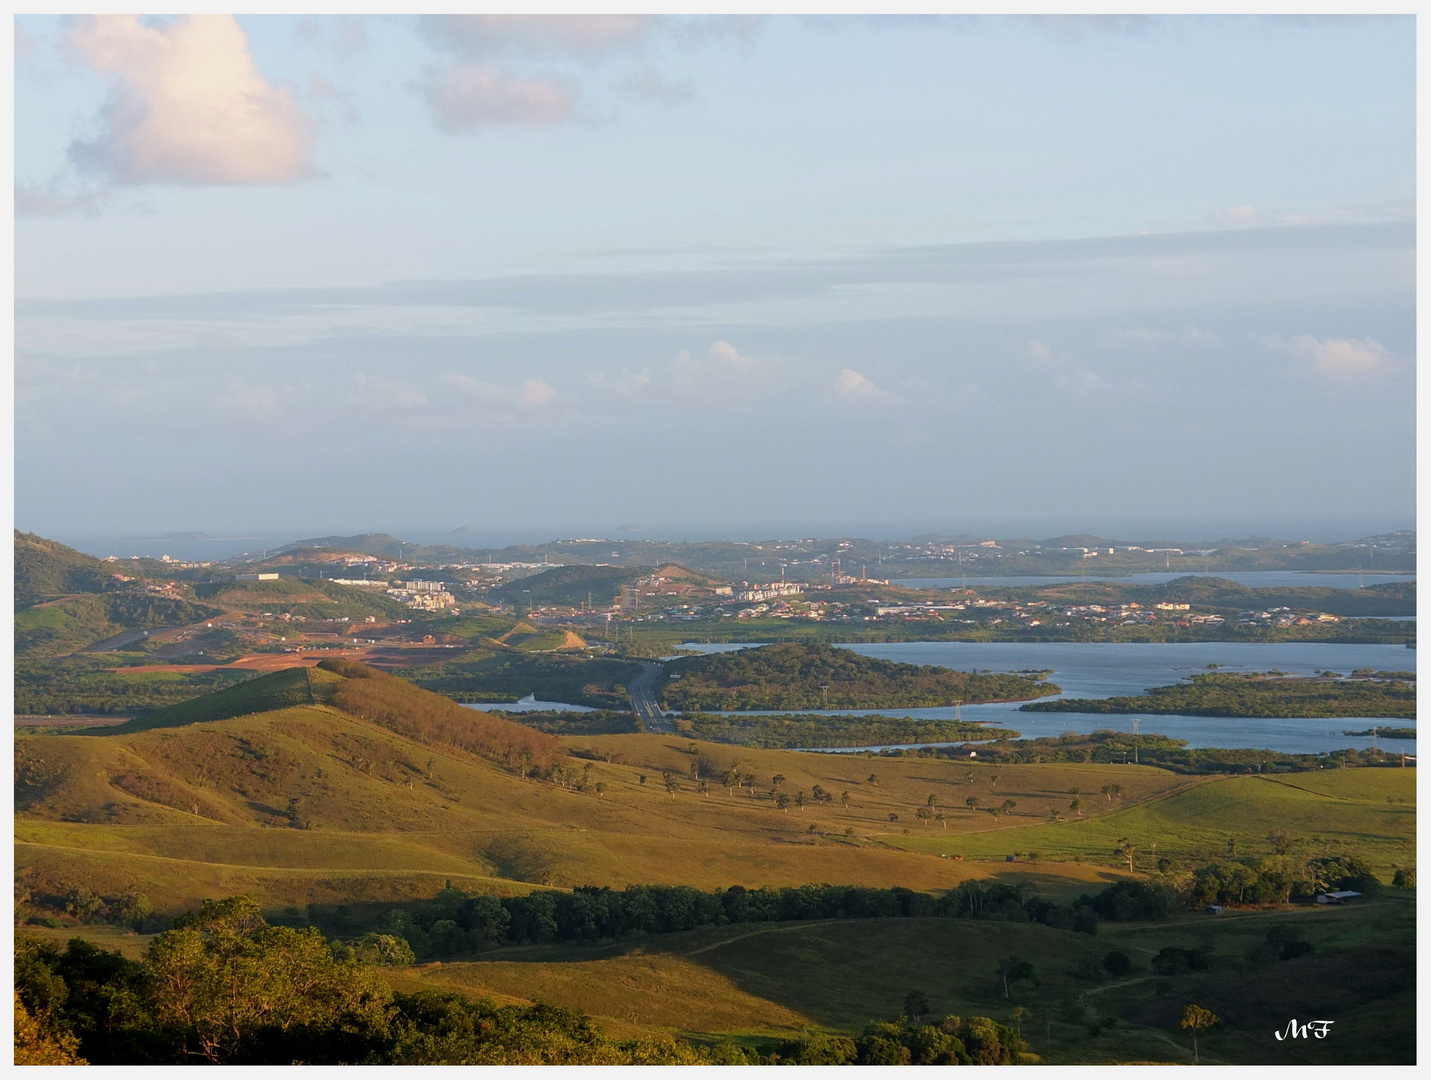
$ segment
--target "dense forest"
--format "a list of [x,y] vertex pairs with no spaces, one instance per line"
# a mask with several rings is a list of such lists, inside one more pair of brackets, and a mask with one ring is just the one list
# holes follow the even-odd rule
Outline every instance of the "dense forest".
[[911,665],[867,657],[822,643],[788,643],[678,660],[665,665],[657,691],[665,708],[682,711],[707,711],[912,708],[949,706],[954,704],[1027,699],[1061,692],[1041,674],[974,673],[927,665]]
[[1008,729],[992,728],[970,721],[930,720],[875,715],[847,716],[807,715],[728,715],[693,713],[676,718],[673,722],[677,731],[692,738],[752,747],[778,749],[829,748],[1018,738],[1019,733]]
[[1377,672],[1350,678],[1324,676],[1316,678],[1285,677],[1279,673],[1234,674],[1211,672],[1192,676],[1190,680],[1170,686],[1152,688],[1144,694],[1101,699],[1071,698],[1026,704],[1021,710],[1052,712],[1176,714],[1233,717],[1378,717],[1414,719],[1416,714],[1416,687],[1412,673]]

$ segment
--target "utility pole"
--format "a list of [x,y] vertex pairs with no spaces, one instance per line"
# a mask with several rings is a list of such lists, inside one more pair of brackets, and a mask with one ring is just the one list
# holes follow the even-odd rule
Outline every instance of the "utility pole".
[[1140,718],[1134,718],[1132,720],[1135,738],[1134,747],[1134,764],[1138,763],[1138,756],[1139,730]]

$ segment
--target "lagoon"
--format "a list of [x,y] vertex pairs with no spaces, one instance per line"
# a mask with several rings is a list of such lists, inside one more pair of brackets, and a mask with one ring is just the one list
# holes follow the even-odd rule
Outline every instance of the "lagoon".
[[[1155,686],[1169,685],[1216,664],[1219,671],[1248,672],[1277,669],[1293,674],[1329,670],[1345,674],[1360,668],[1416,671],[1416,651],[1401,646],[1340,644],[1317,642],[1260,643],[895,642],[838,646],[864,655],[906,663],[933,665],[965,670],[1021,671],[1051,669],[1050,681],[1062,687],[1062,698],[1101,697],[1141,693]],[[1372,746],[1372,739],[1342,735],[1343,730],[1365,730],[1374,727],[1415,727],[1414,721],[1352,718],[1235,718],[1168,715],[1141,716],[1140,732],[1186,739],[1190,747],[1256,748],[1292,753],[1313,753]],[[1088,733],[1102,728],[1132,732],[1132,716],[1076,713],[1024,713],[1014,704],[967,705],[957,712],[964,718],[1016,729],[1026,737],[1056,736],[1069,731]],[[854,715],[884,712],[919,719],[951,719],[957,714],[954,707],[896,710],[853,710],[835,714]],[[1388,753],[1416,754],[1416,740],[1379,740]],[[700,653],[727,652],[734,646],[690,643],[682,647]]]

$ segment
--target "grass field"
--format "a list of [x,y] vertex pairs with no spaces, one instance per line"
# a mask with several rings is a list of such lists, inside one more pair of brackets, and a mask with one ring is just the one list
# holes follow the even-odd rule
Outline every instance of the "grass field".
[[[1228,839],[1234,839],[1239,853],[1271,852],[1268,836],[1275,830],[1288,831],[1296,848],[1310,854],[1359,853],[1387,880],[1396,866],[1415,865],[1415,770],[1390,768],[1345,770],[1272,776],[1229,776],[1213,782],[1203,782],[1090,818],[1024,828],[1014,833],[909,837],[890,841],[911,850],[978,858],[1002,856],[1016,843],[1018,851],[1036,851],[1044,858],[1090,861],[1108,856],[1124,837],[1132,841],[1141,854],[1142,869],[1151,870],[1159,854],[1191,861],[1229,857]],[[1099,795],[1089,801],[1105,802]]]
[[[911,989],[927,994],[934,1014],[988,1015],[1009,1024],[1015,1005],[1026,1009],[1021,1028],[1032,1052],[1045,1062],[1191,1062],[1191,1047],[1176,1021],[1183,1004],[1196,1002],[1216,1011],[1224,1022],[1201,1042],[1206,1063],[1381,1061],[1410,1059],[1415,1011],[1405,1006],[1414,985],[1414,901],[1399,898],[1350,909],[1303,908],[1222,917],[1186,917],[1168,924],[1103,925],[1097,938],[1030,924],[939,920],[876,920],[716,927],[591,947],[531,947],[507,949],[479,962],[423,965],[399,976],[399,985],[439,987],[508,1000],[539,1000],[588,1011],[614,1030],[661,1029],[700,1039],[729,1034],[748,1042],[783,1037],[804,1028],[854,1032],[872,1020],[896,1017]],[[1318,950],[1295,961],[1248,961],[1246,957],[1277,923],[1296,925]],[[1149,972],[1149,961],[1165,945],[1210,949],[1209,971],[1160,978]],[[1271,1033],[1293,1016],[1335,1018],[1338,1038],[1325,1043],[1283,1045]],[[1129,954],[1134,968],[1126,978],[1090,980],[1075,973],[1081,959],[1099,961],[1115,947]],[[1015,984],[1010,1000],[1004,1000],[995,969],[1010,954],[1033,962],[1037,982]]]

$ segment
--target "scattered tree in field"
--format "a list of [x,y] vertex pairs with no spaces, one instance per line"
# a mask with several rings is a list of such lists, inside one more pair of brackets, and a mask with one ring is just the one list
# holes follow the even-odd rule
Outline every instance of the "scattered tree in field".
[[947,823],[945,815],[943,812],[936,812],[934,816],[935,820],[939,822],[943,828],[947,829]]
[[704,797],[709,798],[709,784],[707,780],[701,779],[698,784],[698,792]]
[[1017,805],[1015,801],[1011,799],[1005,799],[1000,808],[1006,813],[1012,812],[1012,811]]
[[1082,799],[1078,797],[1074,797],[1069,804],[1069,809],[1077,813],[1080,818],[1083,814],[1083,803]]
[[604,796],[607,786],[604,781],[599,781],[595,784],[594,788],[598,796]]
[[1291,841],[1288,833],[1282,829],[1276,829],[1269,833],[1267,838],[1273,849],[1275,854],[1285,855],[1290,851]]
[[788,808],[790,804],[790,798],[787,794],[775,792],[776,806],[784,812],[788,812]]
[[842,791],[841,798],[842,807],[847,811],[848,811],[850,804],[850,794],[848,790]]
[[927,798],[926,805],[932,809],[936,804],[936,795],[931,793]]
[[918,807],[916,810],[916,818],[923,823],[927,823],[932,817],[932,813],[928,807]]
[[990,778],[991,787],[996,789],[999,778],[999,774],[990,774],[989,780]]
[[1102,967],[1113,977],[1124,977],[1132,971],[1132,963],[1130,955],[1120,950],[1112,950],[1103,958]]
[[1004,812],[1002,806],[991,806],[990,811],[991,815],[996,819],[1002,816]]
[[638,777],[639,784],[644,786],[646,782],[647,778],[645,774],[640,774]]
[[867,779],[867,783],[873,786],[878,786],[878,778],[877,774],[871,773]]
[[968,796],[965,801],[967,807],[971,810],[977,810],[980,803],[980,800],[975,796]]
[[1101,787],[1100,792],[1105,795],[1105,800],[1112,801],[1113,784],[1106,784]]
[[899,818],[897,813],[891,812],[888,816],[889,821],[894,822],[898,822]]
[[772,778],[772,788],[777,792],[786,780],[786,777],[782,774],[775,774]]
[[1184,1008],[1180,1022],[1180,1027],[1191,1032],[1193,1042],[1194,1062],[1199,1064],[1198,1043],[1198,1035],[1208,1030],[1221,1019],[1209,1010],[1197,1005],[1190,1004]]
[[1023,1005],[1014,1007],[1011,1011],[1010,1016],[1011,1020],[1014,1025],[1017,1037],[1021,1040],[1021,1028],[1022,1022],[1026,1019],[1031,1019],[1031,1014]]
[[1126,838],[1121,838],[1118,842],[1119,846],[1114,851],[1114,855],[1127,862],[1129,871],[1133,871],[1134,867],[1134,858],[1136,849],[1132,842]]
[[674,799],[679,787],[677,782],[674,777],[668,774],[665,779],[665,788],[668,794]]
[[921,991],[911,991],[906,997],[904,1002],[903,1015],[916,1024],[922,1021],[930,1012],[930,1006],[927,996]]
[[797,791],[794,796],[794,803],[797,809],[803,813],[804,806],[806,801],[806,797],[803,791]]
[[700,779],[700,764],[699,760],[693,760],[690,764],[690,772],[693,779]]
[[733,796],[733,790],[739,783],[740,779],[739,774],[732,770],[727,770],[721,778],[723,787],[727,790],[728,796]]
[[1003,993],[1006,1000],[1010,998],[1010,989],[1012,984],[1020,980],[1032,980],[1034,976],[1034,970],[1031,963],[1015,956],[1011,956],[1001,961],[997,969],[997,974],[1001,977]]
[[1118,783],[1113,783],[1111,786],[1111,791],[1113,796],[1121,800],[1124,793],[1124,789],[1122,785]]
[[1236,856],[1239,852],[1240,847],[1238,839],[1232,835],[1228,835],[1226,843],[1226,849],[1229,855]]

